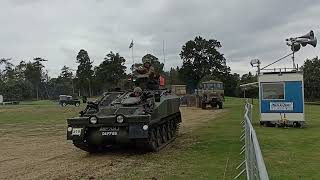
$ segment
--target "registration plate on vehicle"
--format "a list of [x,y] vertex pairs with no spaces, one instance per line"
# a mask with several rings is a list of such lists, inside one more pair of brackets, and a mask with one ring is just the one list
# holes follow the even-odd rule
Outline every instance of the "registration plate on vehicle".
[[118,132],[102,132],[102,136],[114,136],[118,135]]
[[70,135],[72,135],[75,136],[73,135],[80,136],[81,134],[82,128],[73,128],[72,130],[72,134]]
[[101,127],[100,129],[102,136],[116,136],[118,135],[119,127]]

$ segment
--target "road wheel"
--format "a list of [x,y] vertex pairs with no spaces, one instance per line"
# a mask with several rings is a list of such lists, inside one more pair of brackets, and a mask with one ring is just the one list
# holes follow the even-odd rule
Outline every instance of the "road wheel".
[[65,107],[67,105],[64,101],[64,103],[62,103],[62,106]]
[[172,130],[170,126],[170,122],[168,122],[166,126],[167,132],[167,136],[169,141],[172,137]]
[[172,133],[172,137],[176,137],[177,133],[177,125],[175,121],[172,121],[171,128]]
[[218,104],[220,110],[221,108],[222,110],[223,106],[222,102],[219,102]]
[[166,127],[165,123],[163,126],[162,124],[162,142],[165,143],[168,141],[168,137],[167,134],[168,132],[166,128]]
[[148,143],[150,151],[153,151],[154,152],[158,150],[157,140],[156,135],[156,131],[154,128],[149,134],[149,139]]
[[75,103],[75,106],[78,107],[80,106],[80,103],[76,102],[78,103]]
[[156,132],[156,136],[157,144],[158,147],[161,146],[162,142],[161,132],[160,128],[157,128]]

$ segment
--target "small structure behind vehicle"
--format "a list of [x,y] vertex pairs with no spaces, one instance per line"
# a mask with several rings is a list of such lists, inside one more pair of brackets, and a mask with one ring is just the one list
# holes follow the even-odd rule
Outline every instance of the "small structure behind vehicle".
[[73,105],[77,107],[81,106],[80,105],[80,100],[69,95],[60,95],[59,98],[59,104],[64,107],[68,105]]
[[171,85],[171,91],[177,95],[179,96],[183,96],[187,94],[186,91],[186,85]]

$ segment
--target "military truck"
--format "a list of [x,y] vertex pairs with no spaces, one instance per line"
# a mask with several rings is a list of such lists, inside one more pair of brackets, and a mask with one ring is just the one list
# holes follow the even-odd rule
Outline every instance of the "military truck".
[[150,151],[157,151],[164,147],[175,139],[181,120],[181,114],[179,109],[180,101],[179,97],[167,90],[155,89],[156,85],[155,82],[149,82],[147,76],[140,76],[135,82],[139,88],[143,86],[141,83],[144,82],[145,87],[139,92],[131,91],[120,91],[106,92],[102,98],[95,102],[88,102],[87,106],[84,111],[81,111],[79,117],[67,118],[67,139],[72,141],[75,146],[83,150],[91,153],[103,150],[110,146],[126,145],[130,144],[138,146]]
[[71,97],[73,96],[65,95],[60,95],[59,98],[59,104],[64,107],[68,105],[73,105],[77,107],[80,106],[80,100],[76,98]]
[[223,83],[219,81],[211,80],[210,81],[202,82],[199,89],[196,90],[196,96],[197,94],[199,98],[199,102],[202,109],[206,109],[207,105],[209,105],[214,108],[217,107],[220,109],[224,108],[223,107],[224,96],[224,92]]

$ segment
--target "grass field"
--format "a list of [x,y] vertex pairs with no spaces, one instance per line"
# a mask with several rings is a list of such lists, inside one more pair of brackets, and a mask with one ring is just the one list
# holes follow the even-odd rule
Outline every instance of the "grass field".
[[[139,155],[129,157],[128,160],[133,161],[131,164],[117,169],[117,171],[100,178],[131,179],[149,179],[153,177],[158,179],[232,179],[238,172],[235,167],[244,159],[239,154],[242,144],[239,140],[240,132],[240,122],[242,118],[243,106],[244,99],[231,98],[227,98],[225,104],[225,112],[220,114],[210,121],[203,123],[197,128],[181,136],[183,140],[164,151],[141,156]],[[306,111],[307,127],[303,129],[290,128],[286,129],[280,128],[272,128],[260,127],[258,124],[258,108],[255,101],[254,117],[255,117],[254,125],[256,129],[270,179],[319,179],[320,175],[320,140],[320,106],[312,105],[306,105]],[[28,127],[39,124],[50,125],[59,125],[63,127],[65,124],[65,118],[76,115],[82,108],[72,107],[62,108],[55,103],[48,101],[41,101],[37,102],[26,102],[16,106],[0,106],[0,127],[4,125],[27,124]],[[0,135],[4,135],[4,131],[0,131]]]
[[56,123],[58,124],[65,123],[65,119],[68,117],[77,115],[77,114],[84,106],[80,107],[68,106],[65,108],[58,105],[58,102],[49,101],[48,99],[43,101],[33,101],[21,102],[20,105],[12,105],[0,106],[0,124],[13,124],[17,123],[22,124],[51,124]]

